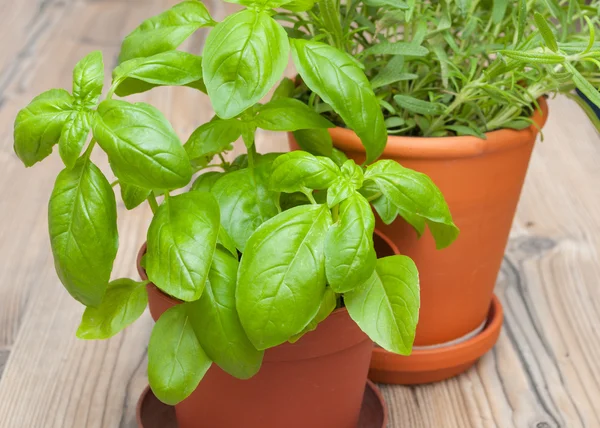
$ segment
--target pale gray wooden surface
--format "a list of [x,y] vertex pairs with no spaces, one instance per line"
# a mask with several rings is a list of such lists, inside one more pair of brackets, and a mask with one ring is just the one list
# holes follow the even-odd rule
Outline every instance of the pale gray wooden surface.
[[[83,342],[74,336],[82,310],[62,288],[54,273],[46,228],[46,205],[60,162],[57,155],[27,171],[12,152],[12,124],[17,111],[39,92],[54,87],[69,88],[73,64],[90,50],[103,49],[107,66],[114,65],[122,37],[143,19],[168,7],[174,0],[2,0],[0,4],[0,253],[0,428],[91,428],[134,427],[135,402],[146,383],[145,354],[151,323],[148,314],[122,334],[105,342]],[[600,155],[600,138],[573,102],[560,98],[550,102],[551,116],[545,130],[545,141],[536,147],[505,263],[496,291],[505,306],[506,320],[498,345],[465,375],[434,385],[414,387],[383,387],[391,412],[389,428],[472,427],[600,427]],[[138,98],[152,102],[166,114],[182,138],[213,114],[203,95],[187,89],[159,89]],[[115,274],[135,276],[134,258],[143,239],[151,215],[145,207],[129,213],[119,205],[120,248]],[[261,133],[258,138],[261,151],[286,149],[284,134]],[[218,19],[232,6],[213,0],[206,3]],[[203,40],[202,31],[189,42],[188,49],[199,51]],[[106,167],[105,160],[98,156],[100,164]]]

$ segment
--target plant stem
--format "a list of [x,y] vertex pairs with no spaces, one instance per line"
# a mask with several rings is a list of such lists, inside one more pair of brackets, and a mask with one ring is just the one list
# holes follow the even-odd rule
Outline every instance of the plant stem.
[[155,214],[158,209],[158,204],[154,192],[152,191],[148,197],[147,200],[149,204],[153,214]]
[[119,184],[119,180],[118,179],[116,180],[111,183],[111,187],[113,187],[113,188],[117,185]]
[[334,223],[336,223],[338,221],[339,215],[339,203],[332,208],[332,218]]

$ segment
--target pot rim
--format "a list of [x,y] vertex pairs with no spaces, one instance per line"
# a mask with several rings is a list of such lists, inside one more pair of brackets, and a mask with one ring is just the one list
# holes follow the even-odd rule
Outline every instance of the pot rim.
[[[382,158],[396,157],[417,159],[473,157],[487,153],[511,149],[531,141],[535,137],[546,122],[548,117],[548,105],[545,97],[541,97],[537,100],[540,108],[536,108],[531,118],[537,124],[521,130],[505,129],[496,130],[485,133],[487,139],[484,140],[474,136],[424,137],[388,136],[387,144],[382,154]],[[337,127],[329,129],[335,147],[347,152],[364,153],[365,149],[355,132],[347,128]]]

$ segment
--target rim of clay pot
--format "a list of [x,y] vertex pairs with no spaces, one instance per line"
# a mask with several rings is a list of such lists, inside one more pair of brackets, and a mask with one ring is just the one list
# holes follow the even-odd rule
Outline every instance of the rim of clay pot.
[[[522,130],[500,129],[486,133],[486,140],[473,136],[423,137],[388,136],[388,140],[382,156],[387,157],[416,158],[450,158],[473,157],[486,153],[510,149],[531,141],[531,136],[537,134],[544,125],[548,117],[548,105],[545,97],[538,98],[539,109],[536,108],[531,118],[536,124]],[[343,151],[354,152],[364,152],[365,150],[358,136],[351,129],[337,127],[329,129],[335,146]]]
[[[375,376],[369,376],[373,380],[385,383],[423,383],[441,380],[455,375],[465,370],[493,347],[497,340],[503,323],[503,308],[498,298],[495,294],[492,299],[487,322],[485,328],[477,335],[463,342],[433,349],[415,349],[410,356],[403,356],[390,353],[381,348],[374,348],[371,364],[371,370],[379,373]],[[411,377],[411,381],[403,382],[388,382],[386,375],[400,378],[404,374]],[[413,380],[420,375],[427,380],[422,382]],[[465,369],[458,371],[452,370],[461,367]],[[449,372],[447,376],[442,375],[445,371]],[[430,377],[436,378],[431,381]]]

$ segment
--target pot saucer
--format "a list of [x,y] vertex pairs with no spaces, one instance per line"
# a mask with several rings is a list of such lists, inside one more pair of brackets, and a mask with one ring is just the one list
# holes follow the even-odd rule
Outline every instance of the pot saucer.
[[499,300],[494,294],[486,322],[482,330],[475,335],[459,343],[453,342],[447,344],[426,349],[414,349],[410,356],[402,356],[390,353],[378,347],[374,348],[370,368],[369,377],[372,381],[380,383],[409,385],[414,384],[421,384],[441,381],[455,376],[467,370],[476,363],[478,359],[491,349],[498,339],[503,320],[503,309]]
[[[136,413],[138,428],[179,428],[175,417],[175,411],[173,406],[166,405],[157,399],[150,388],[146,387],[141,396],[137,404]],[[378,388],[371,381],[367,381],[359,421],[357,428],[385,428],[387,425],[387,409],[382,395]],[[218,427],[205,427],[208,428],[220,428]]]

